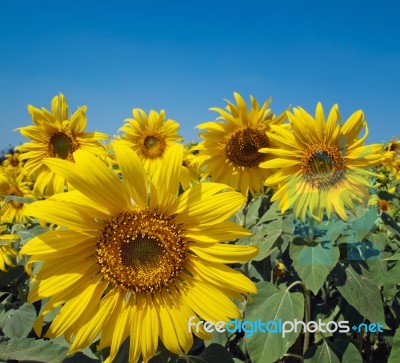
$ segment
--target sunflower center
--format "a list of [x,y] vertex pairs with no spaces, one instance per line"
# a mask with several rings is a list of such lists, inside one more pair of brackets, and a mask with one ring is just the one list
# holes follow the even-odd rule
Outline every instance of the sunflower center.
[[[23,192],[18,189],[18,188],[14,186],[10,186],[8,190],[7,191],[6,195],[13,196],[22,197],[24,196]],[[15,209],[17,209],[22,208],[23,204],[11,200],[10,203]]]
[[164,216],[156,211],[139,211],[135,212],[124,212],[109,219],[105,225],[98,241],[96,253],[101,270],[106,279],[130,292],[145,292],[150,293],[163,288],[168,288],[175,280],[183,269],[185,264],[187,253],[187,247],[182,233],[170,218]]
[[344,159],[339,149],[333,146],[321,144],[315,144],[309,148],[301,160],[301,171],[305,179],[310,182],[313,188],[323,189],[331,187],[341,180],[345,171]]
[[14,167],[17,167],[19,164],[19,160],[18,155],[14,154],[9,158],[9,164]]
[[49,141],[49,150],[51,156],[63,159],[67,159],[72,160],[72,153],[78,148],[78,144],[76,140],[70,136],[62,132],[58,132],[53,135],[52,136]]
[[266,158],[266,154],[259,153],[258,150],[269,146],[269,141],[266,134],[256,129],[247,128],[248,129],[239,130],[232,135],[228,141],[225,149],[226,155],[230,161],[236,165],[248,167],[256,166]]
[[155,131],[151,130],[144,133],[139,141],[139,148],[141,153],[145,158],[150,159],[154,159],[162,156],[166,148],[166,140],[165,136]]

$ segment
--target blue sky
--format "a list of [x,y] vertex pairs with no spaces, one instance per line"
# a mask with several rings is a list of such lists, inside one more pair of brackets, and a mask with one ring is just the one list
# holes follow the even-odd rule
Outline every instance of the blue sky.
[[139,107],[147,111],[165,109],[167,116],[181,123],[181,133],[187,141],[196,138],[198,132],[194,128],[197,124],[215,119],[217,113],[207,110],[214,106],[225,107],[224,98],[232,99],[235,90],[247,98],[252,93],[261,103],[272,96],[272,111],[279,113],[289,106],[301,106],[313,114],[317,102],[322,101],[326,112],[336,102],[344,119],[358,109],[364,110],[370,129],[369,142],[381,142],[400,135],[398,107],[400,98],[400,30],[398,26],[399,3],[394,1],[237,1],[151,1],[147,2],[109,1],[73,1],[65,2],[43,1],[2,2],[0,8],[0,149],[26,141],[14,128],[32,124],[26,108],[28,104],[49,108],[52,97],[62,91],[65,95],[72,111],[82,105],[88,105],[88,131],[100,131],[115,134],[126,118],[130,117],[132,108]]

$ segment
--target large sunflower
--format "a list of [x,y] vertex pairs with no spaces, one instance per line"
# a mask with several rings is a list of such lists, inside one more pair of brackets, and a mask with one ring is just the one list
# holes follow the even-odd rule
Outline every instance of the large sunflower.
[[[167,349],[177,354],[187,353],[193,342],[192,332],[188,332],[188,318],[195,316],[214,321],[241,317],[239,311],[232,299],[242,299],[242,294],[255,293],[256,287],[248,278],[223,264],[250,260],[258,252],[255,247],[219,243],[248,235],[248,231],[236,224],[226,220],[244,204],[245,198],[225,185],[212,183],[200,184],[177,196],[182,160],[182,145],[175,145],[165,154],[165,161],[157,171],[150,183],[138,155],[126,145],[116,142],[114,148],[123,180],[92,155],[82,150],[74,153],[75,164],[63,160],[47,159],[46,165],[73,185],[77,190],[56,195],[46,200],[30,204],[28,214],[63,226],[64,230],[51,231],[34,238],[23,247],[21,253],[31,255],[29,263],[44,260],[29,294],[29,302],[49,298],[35,325],[38,331],[44,315],[64,303],[45,335],[50,338],[64,334],[71,343],[70,353],[90,345],[100,335],[99,350],[111,345],[109,361],[114,359],[120,346],[128,338],[130,342],[129,362],[136,362],[141,355],[144,362],[156,353],[159,337]],[[196,334],[203,338],[211,337],[203,331]]]
[[285,114],[275,117],[268,108],[271,99],[264,103],[261,108],[255,98],[251,96],[251,110],[247,109],[246,103],[238,93],[234,94],[237,105],[228,101],[227,110],[215,107],[210,109],[219,113],[221,122],[209,122],[198,125],[197,128],[208,130],[199,134],[204,139],[198,146],[199,153],[194,159],[204,171],[215,182],[225,183],[236,189],[240,190],[243,194],[263,192],[265,179],[270,175],[270,171],[259,167],[260,163],[268,159],[268,155],[262,154],[257,150],[270,146],[266,132],[271,130],[271,126],[281,124],[285,119]]
[[[305,220],[307,209],[314,216],[321,219],[325,211],[329,217],[334,210],[342,219],[347,219],[346,208],[354,209],[354,202],[365,203],[369,197],[368,190],[369,184],[368,177],[374,174],[367,169],[380,163],[381,157],[382,144],[363,145],[369,131],[362,110],[357,111],[351,115],[345,123],[341,125],[339,112],[337,104],[333,106],[326,121],[321,103],[317,103],[315,119],[302,108],[294,108],[293,113],[287,112],[292,131],[280,126],[272,126],[273,133],[267,133],[271,143],[271,147],[260,150],[277,157],[263,163],[259,166],[268,169],[280,169],[266,180],[266,185],[278,188],[271,200],[279,200],[280,208],[284,211],[293,206],[295,216]],[[365,134],[359,139],[358,135],[365,126]]]
[[51,157],[73,161],[73,152],[79,149],[87,150],[94,154],[104,154],[104,149],[97,141],[108,138],[108,135],[96,132],[85,132],[86,124],[86,106],[81,107],[68,118],[68,106],[64,95],[62,94],[53,98],[51,103],[52,113],[44,108],[40,110],[29,104],[28,111],[35,125],[18,128],[22,135],[33,140],[15,148],[24,153],[20,157],[21,160],[26,160],[24,167],[24,172],[29,176],[33,175],[36,179],[35,188],[40,194],[48,196],[64,191],[65,185],[65,179],[59,175],[52,172],[43,162],[44,158]]
[[119,130],[123,131],[122,138],[138,155],[144,164],[145,170],[152,176],[155,171],[163,162],[165,153],[173,144],[182,139],[178,134],[179,125],[176,121],[169,119],[165,119],[165,111],[161,110],[159,113],[151,109],[148,115],[142,109],[136,108],[132,110],[133,118],[129,118],[124,121],[126,122]]

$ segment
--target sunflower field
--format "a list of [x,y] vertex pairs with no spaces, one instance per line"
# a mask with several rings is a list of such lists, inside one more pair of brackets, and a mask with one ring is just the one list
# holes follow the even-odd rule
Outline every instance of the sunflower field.
[[261,104],[252,95],[249,103],[236,92],[224,108],[212,107],[216,120],[198,124],[199,142],[184,140],[179,134],[179,123],[167,118],[165,111],[133,109],[132,116],[116,127],[117,136],[88,131],[85,105],[71,113],[63,93],[53,97],[50,109],[27,106],[32,122],[17,129],[28,141],[1,154],[0,180],[0,362],[112,362],[191,363],[346,362],[400,362],[400,140],[395,138],[385,144],[368,144],[368,125],[361,109],[342,117],[336,104],[327,113],[320,102],[310,113],[299,106],[277,114],[271,112],[271,99]]

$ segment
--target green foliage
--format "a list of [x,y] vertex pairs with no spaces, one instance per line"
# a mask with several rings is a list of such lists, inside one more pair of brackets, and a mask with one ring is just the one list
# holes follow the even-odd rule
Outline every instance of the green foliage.
[[[237,215],[237,222],[252,231],[253,235],[230,243],[245,245],[256,245],[259,249],[258,255],[251,261],[242,265],[236,264],[231,267],[241,270],[257,284],[258,294],[249,296],[239,308],[243,313],[243,322],[300,321],[307,323],[313,321],[330,322],[349,321],[349,327],[373,323],[382,323],[383,332],[377,331],[369,332],[352,330],[345,332],[318,331],[313,333],[299,329],[285,334],[269,331],[250,334],[244,331],[213,333],[210,341],[203,341],[197,338],[191,350],[185,355],[179,356],[171,353],[160,344],[158,354],[150,359],[150,363],[217,363],[232,362],[236,363],[301,362],[387,362],[392,363],[400,361],[400,228],[399,184],[395,184],[397,189],[393,195],[379,189],[378,196],[387,198],[393,207],[389,212],[382,212],[377,207],[359,208],[344,221],[334,216],[318,222],[309,218],[305,221],[294,220],[291,211],[281,214],[277,203],[270,203],[271,194],[249,199],[247,204]],[[82,352],[67,357],[69,343],[61,337],[49,341],[35,335],[32,326],[44,303],[29,304],[26,300],[29,289],[29,277],[24,268],[25,260],[18,257],[13,260],[15,266],[0,274],[0,361],[75,362],[102,362],[108,357],[109,349],[105,349],[100,353],[96,353],[96,343]],[[28,225],[9,225],[7,233],[19,234],[20,239],[12,244],[18,249],[27,241],[49,229],[33,221]],[[129,338],[121,347],[115,362],[120,363],[128,361]],[[44,322],[44,332],[54,317],[50,313]]]
[[64,361],[68,348],[57,344],[48,340],[28,338],[16,338],[3,341],[0,341],[0,359],[6,361],[10,360],[23,361],[30,361],[52,363],[60,363]]
[[[246,313],[246,320],[254,322],[261,320],[262,322],[273,321],[279,322],[279,320],[286,321],[302,320],[304,312],[304,299],[302,294],[297,292],[293,293],[286,289],[282,290],[270,283],[266,282],[257,283],[258,293],[247,306]],[[280,358],[293,345],[301,331],[289,333],[284,337],[276,332],[255,333],[247,338],[247,347],[249,355],[253,362],[273,362]],[[271,330],[276,330],[274,326],[271,326]]]
[[310,289],[316,296],[332,269],[336,266],[339,258],[339,248],[331,243],[327,242],[313,243],[301,238],[295,238],[290,245],[289,249],[290,255],[293,261],[293,266],[295,270],[308,289]]

